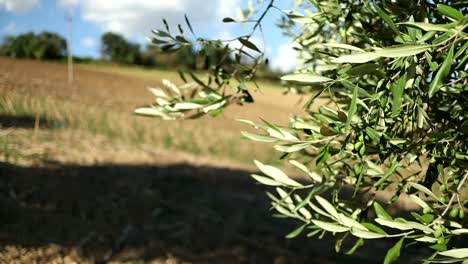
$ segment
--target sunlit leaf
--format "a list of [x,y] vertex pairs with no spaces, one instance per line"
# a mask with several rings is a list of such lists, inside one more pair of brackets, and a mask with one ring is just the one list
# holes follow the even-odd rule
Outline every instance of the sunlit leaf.
[[267,136],[260,135],[244,131],[242,131],[241,134],[246,138],[254,141],[265,142],[273,142],[278,141],[276,140],[278,139]]
[[378,56],[392,58],[406,57],[419,54],[431,48],[432,47],[431,45],[427,45],[421,44],[420,45],[414,44],[406,44],[408,45],[393,46],[384,48],[374,52],[378,55]]
[[262,172],[266,175],[281,183],[283,183],[290,186],[299,187],[303,185],[294,180],[290,178],[282,171],[274,167],[269,165],[266,165],[256,160],[254,161],[256,165],[260,170]]
[[300,150],[304,149],[310,146],[312,144],[308,142],[304,142],[302,143],[286,145],[275,145],[274,148],[279,151],[287,153],[296,152]]
[[305,165],[295,160],[289,160],[290,165],[291,164],[305,173],[311,178],[312,178],[313,181],[318,182],[322,182],[322,177],[316,173],[315,172],[311,172]]
[[437,254],[449,257],[457,258],[461,259],[462,258],[468,258],[468,248],[461,248],[457,249],[454,249],[446,251],[440,252]]
[[364,230],[356,228],[351,228],[351,234],[352,234],[357,237],[367,239],[376,239],[386,237],[386,235],[376,233],[369,231]]
[[272,186],[281,186],[282,184],[270,178],[254,174],[250,175],[257,181],[265,185]]
[[324,43],[321,45],[328,47],[337,48],[341,49],[352,50],[361,52],[365,51],[360,48],[347,44],[339,43]]
[[185,110],[195,109],[203,107],[202,105],[194,103],[178,103],[174,105],[175,110],[176,109]]
[[345,232],[349,231],[349,228],[335,223],[326,222],[319,220],[312,219],[311,222],[317,226],[327,231],[332,232],[340,233],[341,232]]
[[333,216],[335,220],[338,220],[339,218],[338,212],[337,211],[333,205],[325,199],[318,195],[316,195],[315,198],[320,205],[332,216]]
[[285,75],[281,77],[281,80],[293,82],[304,83],[318,83],[331,81],[332,79],[318,75],[310,73],[294,73],[296,74],[291,74]]
[[365,63],[371,61],[380,57],[382,57],[373,52],[364,52],[362,53],[357,53],[349,55],[344,55],[337,58],[332,59],[331,62],[336,63]]
[[430,209],[429,205],[420,198],[417,196],[413,194],[412,193],[409,197],[412,201],[416,203],[423,208],[423,209],[428,208]]
[[432,233],[434,230],[424,225],[417,222],[410,221],[404,222],[402,222],[394,220],[388,220],[381,218],[376,218],[375,221],[381,225],[382,225],[396,229],[403,230],[410,230],[417,229],[423,231],[427,233]]
[[420,184],[412,182],[408,182],[408,185],[418,190],[435,199],[435,200],[439,200],[439,197],[436,195],[430,190],[426,187]]
[[440,25],[433,24],[421,22],[401,22],[403,23],[398,23],[398,24],[410,26],[415,27],[421,29],[425,31],[440,31],[444,32],[449,30]]

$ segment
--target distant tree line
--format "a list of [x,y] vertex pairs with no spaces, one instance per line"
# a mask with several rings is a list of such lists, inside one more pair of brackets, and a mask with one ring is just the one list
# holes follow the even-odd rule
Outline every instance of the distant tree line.
[[[176,53],[166,51],[162,48],[152,44],[146,45],[143,49],[139,44],[131,42],[121,35],[111,32],[106,32],[101,36],[100,43],[100,50],[101,58],[97,59],[78,57],[74,57],[75,61],[82,62],[91,62],[100,60],[112,63],[122,64],[137,65],[148,67],[182,68],[188,70],[206,70],[211,66],[215,65],[221,62],[225,65],[232,65],[232,58],[223,58],[224,51],[225,47],[220,43],[217,45],[201,45],[195,50],[191,46],[183,47]],[[5,36],[0,47],[0,55],[16,58],[25,58],[41,60],[61,60],[66,56],[67,48],[67,42],[63,37],[55,33],[47,32],[37,34],[29,32],[15,36]],[[275,77],[278,75],[270,70],[264,65],[263,69],[264,77]]]
[[60,59],[66,55],[66,43],[65,39],[56,33],[44,32],[37,34],[30,32],[15,36],[5,36],[2,44],[0,47],[0,55],[18,58],[29,58],[41,60],[53,60]]

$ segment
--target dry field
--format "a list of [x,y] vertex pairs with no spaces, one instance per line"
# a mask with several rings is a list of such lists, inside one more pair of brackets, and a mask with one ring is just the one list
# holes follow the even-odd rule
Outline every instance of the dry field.
[[[253,158],[273,163],[279,156],[268,145],[256,144],[240,139],[239,131],[247,128],[233,120],[239,118],[256,120],[259,116],[283,125],[287,122],[289,112],[300,112],[299,96],[283,96],[281,90],[271,84],[263,84],[263,90],[254,92],[256,103],[245,107],[233,106],[216,119],[209,117],[202,120],[181,122],[165,122],[135,116],[131,114],[134,107],[150,102],[152,98],[144,87],[158,85],[162,78],[177,79],[175,72],[112,66],[80,65],[76,67],[75,83],[68,85],[66,79],[66,65],[0,58],[0,133],[3,152],[0,163],[0,263],[269,263],[379,263],[389,244],[370,243],[351,258],[334,252],[333,243],[329,238],[319,241],[302,238],[287,240],[283,236],[295,228],[295,223],[271,217],[263,188],[256,186],[248,176],[254,168],[250,165]],[[409,254],[403,256],[404,263],[415,263],[419,257]],[[349,247],[353,241],[347,241],[343,247]]]

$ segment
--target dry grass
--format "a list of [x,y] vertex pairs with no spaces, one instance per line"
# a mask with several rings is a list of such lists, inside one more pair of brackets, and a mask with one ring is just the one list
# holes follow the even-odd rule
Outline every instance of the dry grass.
[[284,97],[279,89],[270,89],[271,84],[264,85],[262,91],[255,91],[258,103],[244,107],[234,106],[217,118],[205,117],[200,120],[167,122],[132,115],[132,108],[153,101],[151,96],[144,87],[158,85],[162,78],[177,79],[177,73],[169,71],[151,70],[135,67],[122,67],[107,65],[78,65],[76,73],[76,81],[71,85],[66,84],[64,65],[29,61],[18,61],[7,59],[0,59],[0,68],[3,72],[0,91],[3,95],[0,99],[0,114],[6,117],[22,117],[37,118],[50,133],[58,133],[74,131],[86,131],[94,135],[103,135],[113,140],[125,141],[129,144],[148,144],[158,148],[183,151],[199,155],[228,159],[249,163],[255,158],[270,162],[277,160],[279,153],[273,152],[269,146],[240,139],[240,130],[248,128],[235,121],[236,118],[256,119],[261,116],[271,120],[286,123],[288,112],[298,110],[293,107],[298,100],[298,96]]

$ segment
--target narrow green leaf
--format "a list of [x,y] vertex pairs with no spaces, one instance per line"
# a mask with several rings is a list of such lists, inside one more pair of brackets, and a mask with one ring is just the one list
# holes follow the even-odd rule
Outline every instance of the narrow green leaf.
[[403,22],[401,23],[397,23],[399,24],[414,27],[421,29],[425,31],[442,31],[444,32],[449,30],[445,28],[440,25],[427,23],[421,22]]
[[460,55],[465,54],[465,51],[468,47],[468,40],[462,47],[457,49],[457,51],[454,56],[454,60],[458,58]]
[[452,45],[442,65],[439,69],[437,73],[430,83],[429,92],[429,97],[433,97],[435,94],[441,87],[445,78],[449,75],[450,71],[451,65],[453,62],[454,49],[454,45]]
[[374,187],[377,187],[383,183],[395,172],[397,167],[398,167],[399,164],[396,158],[392,160],[392,163],[390,167],[386,172],[378,181],[374,183]]
[[352,50],[361,52],[365,52],[362,49],[348,44],[336,43],[324,43],[321,45],[328,47],[337,48],[341,49]]
[[412,182],[408,182],[407,184],[411,187],[412,187],[418,190],[435,199],[436,201],[439,200],[439,197],[436,195],[430,190],[426,187],[420,184]]
[[164,119],[174,119],[162,111],[158,109],[149,107],[141,107],[143,108],[138,108],[134,110],[135,114],[147,116],[158,116],[163,118]]
[[247,39],[245,38],[240,38],[238,39],[241,44],[249,48],[250,49],[251,49],[260,53],[261,53],[261,52],[256,45]]
[[368,229],[359,222],[356,220],[342,213],[338,213],[339,217],[338,222],[343,225],[351,228],[358,229],[366,231],[370,231]]
[[431,48],[431,45],[421,44],[409,44],[405,45],[400,45],[388,47],[375,51],[375,52],[378,56],[392,58],[406,57],[419,54]]
[[437,241],[438,239],[433,237],[427,236],[421,236],[423,237],[416,238],[415,241],[426,243],[437,243]]
[[410,44],[408,45],[400,45],[388,47],[372,52],[368,52],[358,53],[350,55],[346,55],[330,60],[334,63],[363,63],[368,62],[380,57],[397,58],[402,57],[406,57],[418,54],[427,50],[431,48],[431,45],[421,44]]
[[435,231],[432,229],[422,224],[417,222],[411,221],[402,222],[394,220],[388,220],[380,218],[376,218],[375,221],[381,225],[404,231],[409,230],[417,229],[427,233],[431,233]]
[[151,43],[156,44],[166,44],[167,42],[168,41],[161,40],[156,38],[150,37],[147,38]]
[[448,17],[458,21],[463,19],[464,17],[463,13],[449,6],[442,4],[437,4],[437,8],[440,13]]
[[172,36],[168,33],[161,30],[152,30],[153,33],[161,37],[165,37],[173,39],[172,38]]
[[340,232],[345,232],[349,231],[349,228],[335,223],[331,223],[313,219],[314,220],[311,220],[312,223],[326,231],[339,233]]
[[320,205],[336,220],[340,219],[337,211],[333,205],[325,199],[318,195],[316,195],[315,198]]
[[148,89],[154,96],[159,97],[168,98],[168,94],[167,96],[166,93],[160,88],[156,88],[148,87]]
[[286,234],[286,238],[291,239],[296,237],[301,234],[304,229],[304,228],[308,225],[304,224],[287,235]]
[[357,110],[357,104],[358,88],[356,85],[354,88],[352,99],[349,108],[346,122],[345,127],[346,131],[348,131],[353,118]]
[[388,220],[392,220],[393,219],[389,213],[388,215],[388,213],[378,202],[374,201],[373,203],[374,209],[376,213],[377,217]]
[[348,71],[347,69],[346,73],[352,75],[363,75],[375,72],[380,67],[378,64],[372,63],[365,63],[365,64],[353,66]]
[[311,215],[310,211],[303,207],[298,209],[299,213],[303,215],[305,219],[309,220],[310,219],[312,218],[312,213]]
[[365,239],[376,239],[386,237],[386,235],[376,233],[369,231],[363,230],[356,228],[351,228],[351,234],[352,234],[357,237]]
[[381,228],[371,223],[362,222],[361,224],[364,226],[368,229],[376,233],[384,235],[387,235],[387,233]]
[[184,15],[185,21],[188,27],[192,34],[194,34],[194,32],[189,20],[186,14]]
[[400,255],[400,251],[404,241],[405,237],[402,237],[393,247],[388,250],[384,260],[384,264],[389,264],[393,263],[398,259]]
[[282,184],[270,178],[254,174],[250,175],[257,181],[265,185],[272,186],[281,186]]
[[378,14],[390,27],[395,33],[399,35],[401,34],[397,27],[395,25],[393,21],[390,16],[385,13],[377,4],[374,4],[374,6]]
[[211,111],[217,110],[221,108],[226,104],[226,100],[221,100],[215,103],[210,105],[203,108],[202,109],[203,112],[206,113],[210,112]]
[[406,74],[403,75],[403,76],[398,79],[396,83],[395,83],[391,86],[392,98],[392,115],[395,116],[399,114],[401,110],[401,107],[404,90],[406,81]]
[[270,134],[270,136],[283,140],[288,141],[299,142],[300,140],[292,134],[285,129],[277,126],[262,118],[259,118],[269,127],[265,130]]
[[254,161],[256,165],[260,170],[262,172],[266,175],[281,183],[283,183],[290,186],[296,187],[300,187],[303,185],[287,176],[284,172],[274,167],[269,165],[266,165],[256,160]]
[[296,74],[291,74],[285,75],[281,77],[281,80],[292,82],[305,83],[307,84],[312,83],[320,83],[325,82],[332,81],[332,79],[318,75],[310,73],[294,73]]
[[195,109],[203,107],[202,105],[194,103],[178,103],[174,105],[174,108],[177,109],[182,110],[186,110]]
[[302,15],[302,14],[295,11],[289,10],[284,10],[283,12],[292,20],[297,23],[303,24],[307,24],[316,22],[316,17],[318,17],[322,15],[322,13],[318,12],[313,14],[309,14],[306,16]]
[[312,144],[308,142],[303,142],[303,143],[284,145],[275,145],[274,148],[279,151],[287,153],[297,152],[298,151],[306,148],[310,146]]
[[429,205],[427,203],[417,196],[413,194],[412,194],[409,196],[410,200],[411,200],[423,208],[423,209],[428,208],[430,209]]
[[244,131],[243,132],[242,130],[241,135],[248,139],[255,141],[262,142],[274,142],[278,139],[267,136],[261,135],[260,135]]
[[440,252],[437,254],[449,257],[457,258],[461,259],[462,258],[468,258],[468,248],[461,248],[457,249],[454,249],[446,251]]
[[[357,86],[358,92],[358,97],[371,97],[371,96],[367,91],[353,83],[347,80],[342,80],[341,82],[345,88],[352,92],[354,92],[354,90]],[[360,65],[356,67],[367,65],[365,64],[364,65]]]
[[365,63],[381,57],[374,52],[363,52],[361,53],[357,53],[349,55],[344,55],[337,58],[332,59],[331,62],[336,63]]
[[354,254],[355,251],[359,248],[364,245],[364,239],[360,238],[354,245],[351,249],[344,253],[347,255],[351,255]]
[[367,135],[374,141],[377,142],[381,141],[380,140],[381,134],[372,128],[373,127],[367,126],[365,130]]
[[459,235],[463,235],[468,234],[468,229],[466,228],[459,228],[461,229],[456,229],[451,231],[451,234]]
[[309,171],[307,167],[303,164],[295,160],[289,160],[290,165],[291,164],[308,175],[313,181],[318,182],[322,182],[322,177],[315,172],[313,172]]
[[331,218],[333,218],[333,217],[323,210],[321,209],[317,206],[311,202],[308,202],[308,205],[316,212],[324,216]]

